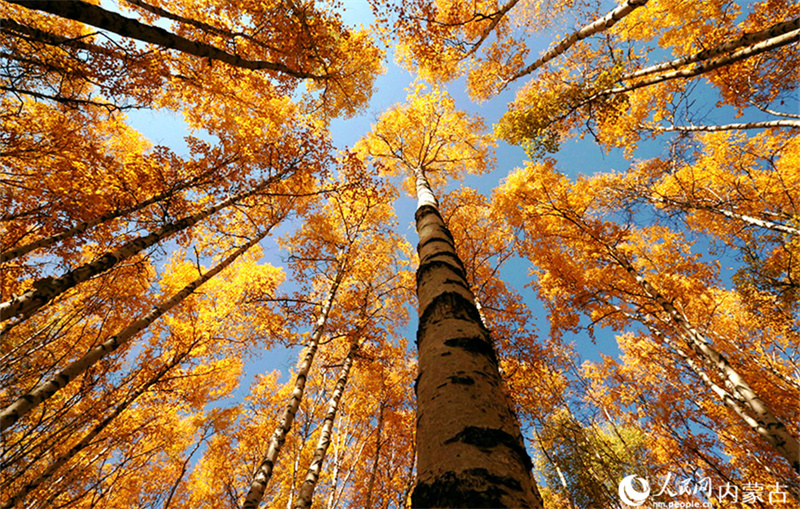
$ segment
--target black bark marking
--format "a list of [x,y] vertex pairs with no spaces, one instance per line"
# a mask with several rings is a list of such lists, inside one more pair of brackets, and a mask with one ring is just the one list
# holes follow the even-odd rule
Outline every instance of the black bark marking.
[[473,385],[475,382],[473,378],[469,376],[464,376],[454,375],[447,378],[452,384]]
[[434,235],[418,242],[417,249],[418,253],[422,251],[424,247],[431,243],[438,242],[442,242],[446,244],[453,250],[455,250],[455,246],[453,242],[450,238],[446,236],[442,237]]
[[483,356],[489,359],[494,365],[498,365],[498,361],[496,353],[492,345],[487,336],[487,337],[462,337],[449,339],[445,341],[445,345],[452,348],[460,348],[470,353]]
[[477,325],[488,334],[480,319],[480,316],[474,304],[460,294],[455,292],[443,292],[434,298],[423,311],[421,309],[417,337],[418,345],[425,332],[428,327],[443,320],[448,319],[463,320]]
[[[461,261],[455,253],[441,252],[436,254],[436,258],[449,257],[452,261],[445,261],[441,259],[427,260],[421,260],[420,264],[416,272],[416,279],[418,287],[420,287],[420,283],[429,272],[434,269],[443,268],[456,274],[461,280],[466,281],[466,275],[465,270]],[[465,282],[461,285],[466,287]]]
[[484,468],[474,468],[459,473],[451,472],[446,472],[429,483],[421,482],[417,484],[412,495],[412,508],[450,507],[479,508],[487,509],[492,508],[507,507],[507,501],[503,501],[504,495],[511,496],[510,491],[522,492],[522,486],[518,480],[508,477],[503,477],[492,475]]
[[439,212],[435,207],[428,205],[424,205],[415,211],[415,220],[417,225],[421,226],[420,222],[424,221],[427,216],[432,215],[436,216],[434,223],[443,234],[454,244],[454,238],[445,223]]
[[521,444],[519,439],[500,429],[469,426],[445,442],[445,444],[456,442],[460,442],[478,447],[480,449],[492,449],[502,445],[506,447],[515,453],[520,461],[529,472],[532,468],[532,462],[526,450]]

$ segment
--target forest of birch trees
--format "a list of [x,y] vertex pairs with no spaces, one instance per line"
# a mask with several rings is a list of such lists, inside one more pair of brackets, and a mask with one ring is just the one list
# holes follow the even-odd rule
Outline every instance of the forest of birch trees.
[[467,508],[605,509],[695,507],[727,509],[791,509],[800,499],[800,2],[782,0],[0,0],[0,508],[224,509]]

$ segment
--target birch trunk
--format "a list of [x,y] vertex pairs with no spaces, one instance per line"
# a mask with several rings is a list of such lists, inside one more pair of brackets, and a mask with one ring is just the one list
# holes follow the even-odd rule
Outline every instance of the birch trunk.
[[490,35],[500,22],[507,14],[511,9],[515,7],[520,0],[510,0],[505,4],[496,12],[490,15],[491,22],[482,31],[481,35],[478,40],[469,44],[473,47],[464,55],[467,57],[475,53]]
[[701,61],[692,67],[655,75],[634,83],[601,91],[586,99],[582,104],[587,104],[601,97],[632,91],[641,88],[678,78],[688,79],[757,55],[768,51],[772,51],[800,40],[800,28],[761,42],[715,58]]
[[18,323],[26,319],[59,295],[83,282],[108,270],[118,263],[129,258],[174,234],[190,227],[213,214],[223,209],[258,193],[276,179],[272,178],[264,181],[253,189],[222,201],[218,204],[164,226],[149,235],[139,237],[112,251],[108,252],[89,263],[83,265],[59,277],[46,277],[35,282],[32,288],[20,295],[0,304],[0,322],[20,315]]
[[252,482],[243,504],[243,509],[256,509],[262,500],[265,488],[272,475],[275,463],[289,431],[290,431],[303,396],[307,377],[313,362],[322,335],[326,325],[328,316],[333,304],[340,284],[343,278],[343,272],[339,271],[332,285],[327,299],[323,305],[314,330],[308,344],[302,361],[294,378],[294,390],[280,422],[272,435],[268,451],[257,468]]
[[27,414],[42,402],[46,400],[77,377],[85,372],[100,360],[127,342],[133,337],[181,302],[203,284],[215,276],[267,235],[270,230],[267,229],[234,252],[210,270],[187,285],[180,291],[156,306],[147,314],[101,344],[91,349],[83,356],[69,365],[51,379],[38,385],[0,412],[0,431],[5,430]]
[[793,19],[773,25],[767,29],[744,35],[738,39],[724,43],[712,48],[684,57],[652,66],[624,75],[622,79],[627,80],[671,70],[675,70],[686,65],[711,59],[741,48],[765,41],[800,28],[800,16]]
[[686,343],[703,361],[712,366],[718,371],[733,398],[749,412],[755,422],[745,419],[748,425],[768,442],[779,454],[785,458],[796,472],[800,473],[800,443],[788,430],[769,407],[756,393],[721,353],[714,349],[702,333],[695,328],[682,313],[642,276],[638,272],[628,260],[612,246],[604,242],[604,246],[612,258],[633,277],[646,295],[660,306],[667,314],[670,320]]
[[664,132],[714,132],[734,130],[760,129],[780,127],[800,128],[800,120],[772,120],[770,121],[765,121],[742,123],[736,123],[720,125],[686,125],[680,126],[658,127],[652,129],[653,131]]
[[6,262],[29,253],[35,250],[51,246],[63,240],[80,234],[96,226],[133,213],[173,196],[177,193],[193,186],[203,178],[218,170],[222,166],[216,166],[201,174],[164,192],[129,207],[118,209],[81,223],[61,232],[0,253],[0,263]]
[[420,263],[417,273],[417,290],[420,316],[417,337],[419,356],[419,372],[417,382],[417,483],[412,495],[412,506],[420,508],[465,507],[490,507],[541,508],[542,504],[530,473],[532,463],[525,449],[519,427],[498,369],[498,361],[489,332],[482,324],[466,279],[463,265],[455,251],[453,239],[440,214],[423,169],[416,169],[415,174],[417,185],[418,207],[416,213]]
[[[654,337],[658,337],[670,348],[679,355],[687,365],[703,382],[711,391],[723,401],[724,405],[734,412],[749,427],[768,442],[770,442],[766,429],[744,409],[745,402],[717,384],[702,367],[698,364],[672,340],[663,334],[652,324],[648,321],[623,311],[617,306],[611,305],[630,318],[644,324]],[[787,490],[800,501],[800,490],[790,485]],[[692,450],[708,462],[698,449]],[[681,338],[685,343],[690,342],[685,338]]]
[[319,439],[306,475],[305,479],[300,488],[294,509],[310,509],[314,493],[330,442],[334,423],[339,406],[340,401],[345,389],[350,371],[360,342],[354,341],[351,346],[342,366],[332,395],[329,401],[327,411],[321,429]]
[[334,507],[334,503],[337,498],[338,480],[340,472],[339,445],[338,443],[334,448],[333,465],[333,471],[331,476],[332,480],[332,486],[328,498],[326,499],[325,506],[326,509],[331,509]]
[[292,467],[292,472],[291,481],[289,485],[289,495],[286,507],[286,509],[292,509],[294,501],[294,489],[295,485],[300,462],[303,450],[304,450],[305,440],[301,442],[301,443],[295,455],[294,461]]
[[544,53],[541,57],[531,64],[516,73],[504,84],[503,89],[509,83],[532,73],[550,61],[556,58],[565,52],[579,41],[596,34],[604,31],[610,28],[620,20],[638,8],[644,6],[649,0],[629,0],[618,6],[599,19],[590,24],[585,26],[574,32],[562,40],[558,45]]
[[93,427],[80,441],[50,464],[43,472],[30,482],[21,488],[5,502],[2,509],[10,509],[22,503],[26,497],[43,483],[48,481],[66,464],[79,453],[90,445],[95,438],[116,418],[121,414],[143,394],[162,379],[167,372],[181,362],[190,353],[188,351],[176,357],[157,371],[146,383],[127,397],[121,404],[116,407],[112,413]]
[[192,56],[217,60],[236,67],[254,70],[268,70],[278,72],[301,79],[322,77],[293,69],[281,63],[246,59],[201,42],[188,39],[158,27],[144,24],[138,21],[80,0],[8,0],[9,2],[30,9],[49,13],[63,18],[81,22],[122,36],[153,44],[168,49],[173,49]]
[[686,201],[682,201],[670,198],[660,197],[652,197],[650,200],[657,203],[662,203],[684,209],[703,210],[719,214],[732,219],[738,220],[757,227],[766,229],[785,234],[800,236],[800,230],[794,227],[788,225],[735,212],[718,206],[708,205]]
[[[744,421],[747,426],[768,441],[767,430],[748,414],[742,405],[746,405],[746,401],[744,401],[717,384],[705,370],[700,366],[672,340],[663,334],[650,323],[637,318],[625,312],[626,315],[643,323],[650,331],[653,336],[660,338],[669,348],[673,350],[713,393],[721,399],[725,405]],[[685,343],[689,344],[692,342],[683,336],[682,338]]]

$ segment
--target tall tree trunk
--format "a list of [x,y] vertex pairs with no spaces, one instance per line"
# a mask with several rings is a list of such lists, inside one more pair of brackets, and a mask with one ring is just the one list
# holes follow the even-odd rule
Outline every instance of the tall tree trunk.
[[412,442],[411,458],[411,462],[408,469],[408,477],[402,496],[401,504],[403,509],[411,509],[412,498],[411,495],[416,482],[416,476],[415,472],[417,460],[417,443],[415,438]]
[[[338,476],[341,472],[341,459],[339,454],[343,446],[347,441],[347,437],[341,438],[343,436],[339,434],[340,440],[336,452],[336,463],[333,477],[335,485],[331,491],[331,495],[326,504],[326,509],[336,509],[340,501],[341,497],[356,469],[367,443],[366,440],[362,441],[357,452],[352,458],[350,462],[350,466],[340,484],[341,488],[337,490],[336,487]],[[369,507],[367,504],[365,507]]]
[[333,471],[331,477],[332,484],[328,498],[326,500],[324,508],[328,509],[332,509],[337,498],[338,484],[340,472],[340,460],[339,453],[341,444],[337,444],[334,448],[333,463]]
[[226,162],[207,170],[193,178],[174,186],[170,189],[134,205],[124,208],[114,210],[90,220],[81,223],[58,233],[5,251],[0,254],[0,263],[6,262],[29,253],[37,249],[48,247],[63,240],[80,234],[95,226],[133,213],[171,197],[177,193],[194,185],[230,162]]
[[288,500],[286,505],[286,509],[292,509],[294,502],[295,485],[300,462],[306,441],[300,441],[300,445],[295,455],[293,464],[292,469],[291,481],[289,484],[289,494]]
[[187,285],[180,291],[156,306],[147,314],[101,344],[91,349],[83,356],[69,365],[51,379],[36,386],[0,412],[0,431],[5,430],[27,414],[42,402],[49,398],[75,378],[85,372],[97,362],[118,348],[181,302],[203,284],[218,274],[268,234],[271,229],[267,229],[239,248],[210,270]]
[[487,17],[492,21],[487,25],[486,25],[477,41],[469,44],[473,47],[465,54],[465,57],[472,55],[476,52],[495,29],[502,19],[506,16],[508,12],[518,4],[520,0],[508,0],[508,2],[501,7],[494,13]]
[[285,410],[281,421],[275,430],[271,438],[269,448],[257,469],[250,487],[243,504],[243,509],[256,509],[262,500],[265,488],[272,475],[275,463],[288,433],[291,428],[303,397],[307,377],[311,367],[323,333],[340,284],[344,276],[343,270],[339,270],[321,310],[311,337],[309,341],[302,361],[294,378],[294,389],[290,400]]
[[191,350],[187,350],[162,367],[144,384],[132,393],[121,403],[115,408],[113,412],[93,427],[80,441],[50,464],[41,474],[21,488],[5,502],[2,509],[10,509],[23,502],[26,497],[43,483],[49,481],[53,475],[79,453],[92,444],[93,440],[115,419],[128,408],[143,394],[162,379],[165,374],[189,355]]
[[740,123],[735,123],[720,125],[676,125],[664,127],[646,128],[646,129],[658,132],[714,132],[736,130],[761,129],[782,127],[795,128],[800,128],[800,120],[795,120],[790,119],[786,120],[775,120]]
[[352,343],[339,374],[334,390],[328,404],[327,411],[321,429],[319,439],[306,475],[305,479],[300,488],[294,509],[310,509],[313,496],[322,468],[330,442],[334,423],[339,406],[340,401],[345,389],[350,371],[358,349],[359,341],[355,339]]
[[[772,445],[772,440],[768,435],[768,431],[746,410],[747,402],[731,392],[720,386],[712,378],[703,368],[673,340],[663,333],[652,321],[641,315],[637,315],[624,311],[620,307],[605,301],[609,305],[613,307],[621,313],[629,318],[645,325],[653,336],[660,339],[667,347],[674,351],[713,393],[722,400],[724,405],[734,412],[753,431]],[[691,341],[679,332],[678,335],[683,342],[690,345]],[[795,497],[800,499],[800,493],[796,489],[790,490]]]
[[417,290],[419,305],[419,324],[417,338],[419,357],[419,373],[417,381],[417,484],[412,495],[412,506],[422,508],[465,507],[490,507],[541,508],[542,504],[530,472],[532,466],[498,368],[498,359],[488,330],[483,326],[466,279],[464,267],[455,250],[452,237],[439,212],[436,200],[427,182],[423,168],[415,170],[418,204],[416,215],[420,263],[417,273]]
[[59,277],[46,277],[35,282],[32,288],[20,295],[0,304],[0,323],[16,316],[21,316],[15,325],[32,315],[38,310],[59,295],[85,281],[104,272],[120,262],[129,258],[174,234],[190,227],[213,214],[240,201],[257,194],[274,181],[274,177],[264,181],[249,191],[234,196],[194,214],[166,225],[148,235],[139,237],[112,251],[108,252],[89,263],[83,265]]
[[[788,430],[769,407],[750,386],[746,380],[738,373],[725,357],[712,346],[701,332],[696,329],[683,314],[652,285],[647,279],[640,275],[634,266],[613,246],[599,238],[595,237],[605,248],[609,254],[637,283],[647,297],[655,302],[666,313],[679,335],[694,352],[707,364],[713,367],[724,381],[729,393],[736,402],[748,411],[752,417],[744,421],[769,443],[779,454],[785,458],[796,472],[800,473],[800,442]],[[724,401],[731,402],[724,394],[718,393]],[[737,412],[744,420],[744,414]]]
[[765,40],[756,44],[710,59],[698,61],[694,66],[660,74],[651,75],[639,81],[601,91],[584,100],[579,106],[590,103],[601,97],[628,92],[674,79],[688,79],[760,54],[768,51],[772,51],[800,40],[800,28]]

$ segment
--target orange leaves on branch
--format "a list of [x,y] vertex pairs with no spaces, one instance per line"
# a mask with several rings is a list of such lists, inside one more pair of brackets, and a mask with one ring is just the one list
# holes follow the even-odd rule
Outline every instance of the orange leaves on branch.
[[406,67],[414,70],[424,79],[434,82],[448,82],[468,73],[468,89],[473,98],[479,100],[489,99],[497,93],[500,86],[522,67],[530,50],[520,32],[528,34],[542,30],[557,20],[560,13],[573,7],[574,2],[570,0],[555,2],[550,1],[490,0],[463,2],[452,0],[405,0],[394,10],[387,9],[389,15],[396,15],[394,25],[399,41],[397,48],[398,60]]
[[375,161],[385,173],[392,176],[403,175],[413,175],[413,171],[422,170],[428,175],[434,188],[440,186],[448,178],[460,178],[466,174],[479,174],[489,171],[494,161],[490,151],[494,146],[493,140],[484,133],[485,127],[481,120],[462,111],[456,110],[454,100],[442,89],[437,86],[426,92],[425,86],[419,83],[412,88],[405,104],[395,106],[382,114],[370,133],[358,142],[355,149],[358,153]]

